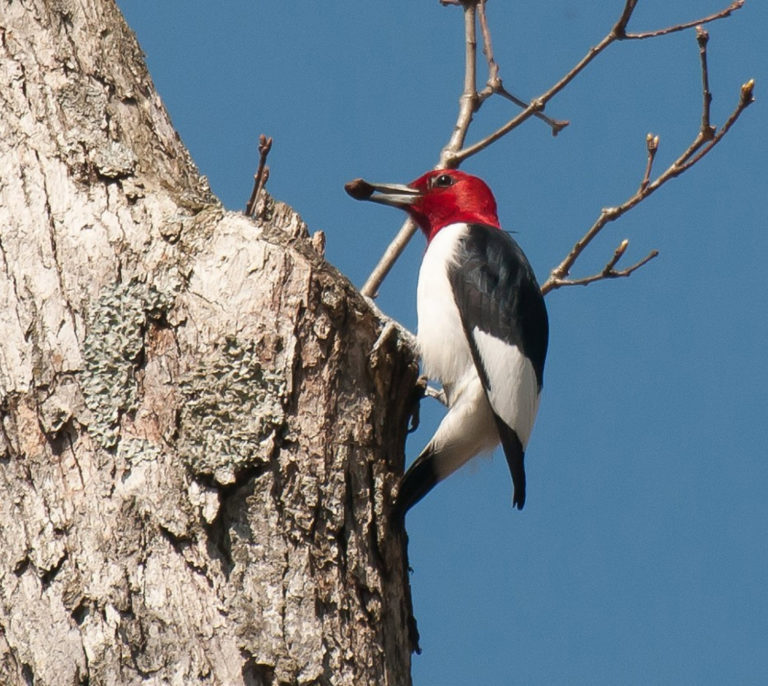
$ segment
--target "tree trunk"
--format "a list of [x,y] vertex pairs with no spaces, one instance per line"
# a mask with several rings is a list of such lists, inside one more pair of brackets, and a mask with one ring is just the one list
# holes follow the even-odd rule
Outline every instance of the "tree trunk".
[[287,207],[267,198],[259,223],[223,209],[211,195],[171,125],[145,68],[137,43],[111,0],[0,0],[0,493],[0,684],[408,684],[410,600],[400,537],[386,525],[391,490],[401,469],[404,434],[418,367],[398,328],[384,325],[351,285],[316,252],[301,219]]

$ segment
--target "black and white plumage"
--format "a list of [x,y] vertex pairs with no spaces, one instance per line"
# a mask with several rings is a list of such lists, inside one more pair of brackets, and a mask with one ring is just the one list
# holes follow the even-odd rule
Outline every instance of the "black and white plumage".
[[524,456],[538,409],[548,338],[548,320],[543,298],[531,266],[517,243],[499,228],[494,197],[484,182],[463,172],[442,170],[428,173],[407,186],[367,185],[362,195],[372,200],[405,208],[427,234],[428,244],[420,269],[417,295],[418,339],[425,375],[442,383],[449,409],[431,440],[403,477],[394,506],[402,515],[435,485],[476,455],[502,444],[514,485],[513,505],[522,510],[526,495]]

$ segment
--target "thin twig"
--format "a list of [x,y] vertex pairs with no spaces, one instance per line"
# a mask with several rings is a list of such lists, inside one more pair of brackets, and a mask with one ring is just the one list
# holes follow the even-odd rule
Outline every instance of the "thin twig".
[[624,239],[615,250],[613,255],[602,271],[601,274],[605,276],[613,272],[616,265],[625,253],[629,244],[629,239]]
[[482,150],[514,129],[536,113],[542,111],[548,102],[564,88],[600,54],[615,41],[629,38],[638,39],[651,38],[692,27],[726,17],[743,6],[743,0],[737,0],[723,10],[693,22],[689,22],[642,34],[626,34],[626,27],[637,4],[637,0],[627,0],[619,19],[608,34],[595,46],[564,76],[560,80],[532,102],[518,115],[489,135],[481,140],[461,150],[455,154],[452,161],[457,165]]
[[454,154],[452,161],[457,165],[466,159],[476,154],[498,140],[538,112],[542,111],[546,104],[550,100],[566,86],[596,57],[616,39],[611,32],[596,46],[592,47],[586,55],[562,78],[542,95],[528,103],[527,107],[515,117],[486,137]]
[[258,198],[269,177],[269,167],[266,166],[266,160],[272,145],[272,138],[261,134],[259,138],[259,144],[258,148],[260,156],[257,170],[254,176],[254,184],[252,192],[245,209],[246,216],[253,216],[255,211]]
[[629,244],[628,240],[624,239],[615,250],[612,257],[600,272],[589,276],[576,279],[557,279],[550,283],[545,284],[547,290],[541,289],[544,293],[558,288],[570,286],[585,286],[598,281],[610,279],[627,277],[658,256],[659,254],[658,250],[652,250],[648,255],[638,262],[622,270],[616,270],[615,267],[618,262],[624,255]]
[[692,28],[696,26],[715,21],[730,16],[731,13],[742,8],[744,4],[744,0],[736,0],[726,8],[710,15],[693,21],[683,23],[653,31],[637,33],[625,33],[623,39],[639,40],[661,36],[680,31]]
[[499,66],[495,60],[490,30],[485,9],[486,5],[486,0],[480,0],[477,9],[477,13],[483,39],[483,53],[488,64],[489,76],[488,75],[487,85],[494,93],[496,86],[501,84],[499,72]]
[[[465,31],[465,66],[464,85],[456,124],[449,142],[441,152],[439,161],[435,168],[455,168],[468,158],[486,148],[533,116],[540,117],[552,127],[554,136],[569,122],[553,120],[543,114],[544,107],[610,45],[617,40],[651,38],[690,28],[726,17],[743,6],[745,0],[736,0],[723,10],[692,22],[688,22],[645,33],[627,33],[626,29],[637,4],[637,0],[626,0],[621,15],[608,34],[583,57],[572,69],[540,96],[527,104],[504,89],[494,55],[485,9],[486,0],[440,0],[443,5],[461,5],[464,11]],[[700,159],[719,141],[739,115],[740,111],[734,113],[718,133],[703,128],[684,155],[653,183],[649,182],[655,153],[650,150],[646,171],[636,196],[643,196],[632,202],[631,207],[658,188],[657,182],[663,178],[662,183],[683,171]],[[486,99],[495,93],[524,108],[521,112],[488,136],[470,146],[462,148],[474,114]],[[362,294],[374,298],[382,282],[416,230],[415,222],[407,219],[362,288]],[[583,238],[561,264],[552,273],[545,286],[554,278],[564,279],[573,263],[584,248],[608,221],[615,219],[628,209],[623,205],[603,212],[598,220]],[[476,87],[476,19],[480,22],[485,55],[488,63],[489,74],[487,86],[479,93]],[[706,65],[706,51],[704,50],[702,65]],[[577,250],[574,258],[570,259],[573,250]],[[705,94],[709,86],[705,83]]]
[[[456,123],[450,139],[441,152],[436,168],[456,168],[460,162],[454,156],[465,143],[467,133],[474,114],[487,97],[496,92],[522,107],[529,107],[528,103],[516,98],[505,90],[499,77],[497,64],[494,59],[490,31],[485,13],[485,0],[440,0],[443,5],[462,5],[464,13],[465,41],[465,58],[464,81]],[[363,295],[374,298],[378,294],[378,289],[416,231],[417,225],[409,217],[391,242],[361,289]],[[477,60],[477,33],[476,26],[478,14],[483,38],[483,48],[489,67],[488,85],[482,94],[478,93],[476,80]],[[557,121],[543,115],[542,118],[550,125],[554,136],[567,125],[568,121]]]
[[635,9],[638,0],[626,0],[624,8],[620,17],[612,29],[612,34],[617,38],[623,38],[626,34],[626,27]]
[[621,16],[610,32],[595,46],[591,47],[585,56],[564,76],[542,95],[528,103],[522,112],[492,133],[474,144],[455,153],[454,158],[457,165],[469,157],[481,151],[511,131],[532,116],[542,111],[548,102],[564,88],[606,48],[614,42],[623,36],[624,30],[634,10],[637,0],[627,0]]
[[[542,287],[542,292],[546,293],[563,285],[569,285],[568,275],[575,262],[584,250],[608,223],[617,219],[642,201],[671,179],[678,176],[702,159],[726,134],[742,113],[753,101],[754,80],[750,80],[741,87],[739,103],[723,125],[703,148],[702,135],[700,131],[691,145],[661,174],[652,182],[641,186],[636,193],[619,206],[603,209],[599,217],[581,239],[575,243],[571,250],[561,263],[553,269],[549,277]],[[641,261],[636,268],[645,263]],[[574,282],[581,283],[580,279]]]
[[[569,120],[556,120],[549,117],[540,111],[535,111],[534,116],[547,123],[551,128],[553,136],[557,136],[560,132],[570,124]],[[527,107],[529,103],[515,96],[507,91],[500,82],[495,91],[498,95],[507,99],[519,106],[523,108]]]
[[700,25],[696,27],[696,33],[699,50],[701,66],[703,101],[702,110],[701,131],[702,135],[708,140],[715,134],[715,127],[711,126],[710,119],[710,111],[712,99],[712,95],[709,86],[708,66],[707,57],[707,46],[709,39],[709,33]]
[[753,91],[754,93],[754,79],[751,79],[742,85],[740,91],[740,99],[739,104],[720,129],[716,132],[707,145],[702,148],[695,156],[680,162],[674,172],[671,176],[677,176],[691,167],[704,157],[727,133],[745,109],[754,102]]
[[476,12],[477,2],[467,2],[463,5],[464,11],[465,39],[465,64],[463,90],[459,102],[459,111],[456,123],[452,134],[441,154],[438,168],[456,167],[450,161],[450,154],[460,149],[463,145],[478,102],[476,82],[476,55],[477,49],[476,26]]
[[[465,63],[463,88],[459,103],[459,112],[451,137],[441,153],[436,169],[454,167],[449,158],[449,151],[458,150],[464,143],[466,135],[478,102],[476,83],[476,7],[478,0],[463,3],[441,0],[442,4],[462,4],[464,12],[465,38]],[[376,298],[378,289],[416,231],[417,227],[413,219],[407,218],[360,290],[365,297]]]
[[407,218],[393,240],[389,244],[384,253],[361,289],[361,294],[369,298],[373,298],[377,297],[379,287],[395,263],[418,228],[413,219]]
[[526,108],[506,124],[490,135],[474,144],[452,155],[450,160],[453,166],[458,166],[461,162],[483,150],[531,117],[531,116],[540,111],[544,108],[546,101],[541,98],[537,98],[529,103]]
[[639,190],[642,191],[648,186],[656,153],[658,149],[659,141],[659,135],[654,136],[652,133],[648,133],[646,137],[646,146],[648,155],[646,167],[643,178],[640,185]]
[[[477,15],[483,41],[483,52],[488,65],[488,77],[485,88],[477,93],[478,101],[477,111],[481,103],[495,94],[505,98],[522,108],[527,107],[529,103],[510,93],[503,85],[498,64],[495,60],[490,30],[485,9],[487,0],[479,0],[477,7]],[[568,120],[554,120],[541,112],[535,112],[534,115],[549,125],[552,131],[552,135],[556,136],[564,128],[570,124]]]
[[701,78],[702,82],[702,112],[700,128],[698,135],[683,155],[678,160],[681,165],[694,156],[705,143],[712,140],[717,129],[711,125],[710,111],[712,98],[709,88],[707,47],[709,36],[707,32],[703,30],[701,26],[697,26],[696,31],[699,48]]

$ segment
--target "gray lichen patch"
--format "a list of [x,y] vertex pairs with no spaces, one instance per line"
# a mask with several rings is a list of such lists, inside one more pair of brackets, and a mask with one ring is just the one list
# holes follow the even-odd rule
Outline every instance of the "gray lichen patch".
[[111,449],[117,444],[121,414],[135,409],[138,389],[135,372],[140,363],[144,346],[144,334],[149,317],[158,317],[170,308],[174,295],[159,292],[154,288],[137,280],[126,283],[114,284],[104,290],[89,315],[88,333],[83,345],[84,368],[81,374],[81,386],[87,406],[91,413],[90,432],[104,448]]
[[238,472],[255,465],[268,462],[274,447],[275,438],[285,423],[284,401],[286,396],[286,382],[284,376],[265,368],[260,361],[256,343],[227,338],[222,345],[200,361],[198,366],[180,382],[180,389],[185,402],[181,412],[181,424],[179,438],[179,451],[183,454],[194,473],[212,476],[219,483],[224,485],[233,483]]
[[133,175],[137,161],[136,157],[132,150],[120,142],[112,141],[106,141],[104,145],[93,148],[89,151],[89,158],[99,175],[105,178],[112,179],[123,178]]

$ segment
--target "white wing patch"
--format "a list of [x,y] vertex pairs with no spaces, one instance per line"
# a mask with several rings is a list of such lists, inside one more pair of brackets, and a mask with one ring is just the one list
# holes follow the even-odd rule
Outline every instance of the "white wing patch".
[[[473,340],[491,383],[488,393],[489,401],[495,413],[516,432],[524,448],[527,444],[533,427],[539,404],[538,386],[535,371],[531,363],[518,348],[475,327],[472,331]],[[504,380],[501,384],[492,380]]]

